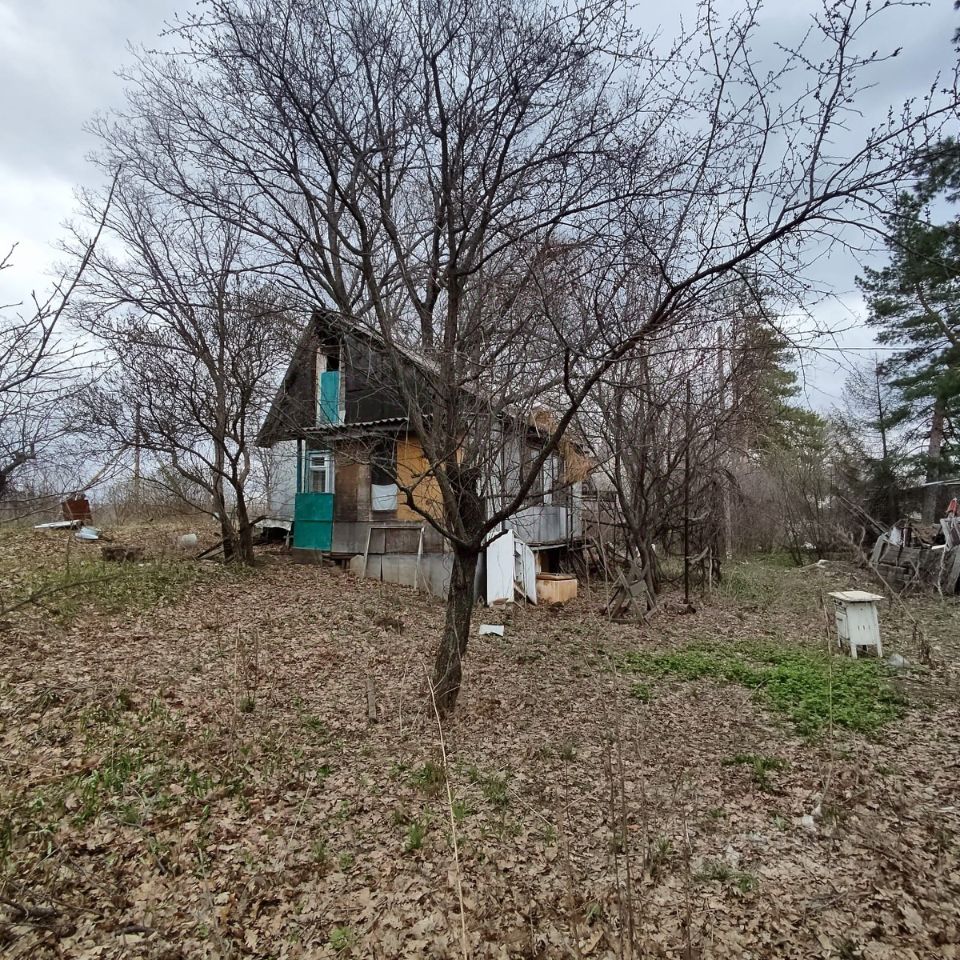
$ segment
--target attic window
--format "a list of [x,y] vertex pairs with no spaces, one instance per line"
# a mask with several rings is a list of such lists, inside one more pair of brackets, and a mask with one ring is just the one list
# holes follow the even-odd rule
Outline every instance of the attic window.
[[329,372],[338,371],[340,368],[340,344],[336,341],[326,341],[321,346],[319,352],[323,359],[323,369]]

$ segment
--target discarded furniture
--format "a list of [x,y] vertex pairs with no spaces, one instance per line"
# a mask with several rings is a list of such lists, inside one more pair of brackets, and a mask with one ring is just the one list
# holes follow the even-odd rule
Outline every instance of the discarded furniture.
[[537,570],[537,559],[532,548],[516,536],[513,529],[507,527],[491,539],[485,549],[485,601],[488,606],[503,603],[511,603],[516,599],[537,605],[539,576]]
[[949,548],[960,546],[960,517],[953,516],[940,519],[940,526],[946,547]]
[[507,529],[496,536],[487,543],[485,550],[486,581],[485,598],[488,607],[500,603],[512,603],[514,599],[515,583],[515,550],[514,533],[512,529]]
[[881,535],[877,540],[871,553],[870,564],[884,583],[894,590],[901,591],[926,585],[935,586],[944,594],[955,594],[960,586],[960,545],[953,545],[954,539],[960,535],[960,529],[950,520],[941,521],[945,542],[942,548],[923,546],[908,546],[893,543],[888,534]]
[[536,589],[538,601],[547,604],[562,604],[576,598],[578,585],[576,577],[565,574],[537,573],[536,578]]
[[842,647],[846,643],[853,659],[857,659],[857,648],[875,648],[878,657],[882,657],[882,649],[876,603],[884,598],[880,595],[854,590],[833,592],[828,595],[835,601],[835,618],[838,636],[838,644]]
[[88,499],[84,496],[75,496],[67,499],[61,503],[62,513],[64,520],[90,522],[92,518],[91,508]]
[[537,592],[537,562],[533,550],[523,541],[514,536],[514,589],[519,598],[534,605],[538,603]]
[[938,580],[938,586],[942,594],[952,595],[957,593],[960,586],[960,547],[949,548],[945,546],[939,552],[941,559]]
[[618,572],[616,585],[605,609],[606,615],[616,622],[625,622],[633,616],[644,623],[656,608],[656,603],[647,585],[646,572],[637,560],[633,560],[626,575],[623,570]]

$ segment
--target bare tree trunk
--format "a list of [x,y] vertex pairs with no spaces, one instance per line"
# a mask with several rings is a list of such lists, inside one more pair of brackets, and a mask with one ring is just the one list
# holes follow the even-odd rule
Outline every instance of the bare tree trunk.
[[213,482],[212,504],[213,510],[220,524],[223,553],[225,561],[229,562],[235,559],[236,553],[236,532],[230,518],[223,487],[223,478],[217,477]]
[[433,684],[438,709],[442,715],[450,715],[455,709],[462,676],[461,662],[467,648],[475,596],[475,580],[479,551],[456,548],[447,601],[444,629],[435,662]]
[[253,529],[250,522],[246,501],[241,490],[235,490],[236,502],[237,530],[237,561],[250,567],[254,564],[253,541]]
[[[454,544],[454,560],[447,599],[445,623],[435,662],[433,684],[437,707],[442,716],[452,714],[456,705],[462,675],[461,662],[466,652],[470,633],[472,612],[475,601],[475,581],[478,558],[481,550],[480,535],[466,543]],[[482,530],[484,518],[484,505],[479,493],[479,471],[475,466],[463,468],[455,460],[445,465],[453,498],[446,508],[449,518],[462,530],[470,535]]]
[[[944,438],[944,423],[945,417],[943,400],[937,399],[933,409],[927,453],[927,459],[926,478],[928,483],[932,483],[940,479],[942,449]],[[937,507],[942,488],[938,486],[928,486],[925,491],[923,506],[923,521],[931,524],[937,520]]]

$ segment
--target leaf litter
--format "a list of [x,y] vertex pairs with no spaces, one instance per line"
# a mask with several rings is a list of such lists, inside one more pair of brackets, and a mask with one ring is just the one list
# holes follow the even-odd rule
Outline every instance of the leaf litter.
[[[507,609],[505,637],[471,637],[458,713],[445,731],[446,769],[426,685],[443,604],[400,587],[358,581],[331,568],[293,564],[277,551],[250,577],[211,574],[182,578],[178,590],[148,607],[87,604],[66,617],[31,608],[3,626],[0,682],[0,953],[12,957],[462,957],[460,891],[471,957],[850,957],[871,960],[960,956],[958,613],[956,605],[909,601],[934,635],[935,666],[903,681],[906,711],[868,735],[838,726],[809,737],[746,686],[709,677],[647,676],[641,698],[624,658],[748,642],[828,649],[821,597],[837,585],[864,584],[857,572],[770,571],[749,563],[731,569],[730,583],[687,616],[665,614],[646,627],[606,623],[599,615],[601,594],[586,587],[577,603],[560,609]],[[893,607],[882,612],[885,645],[913,659],[911,624]],[[24,578],[7,553],[24,547],[4,543],[0,564],[6,578]],[[60,564],[59,548],[31,552],[37,564]],[[368,681],[373,680],[379,723],[367,718]]]

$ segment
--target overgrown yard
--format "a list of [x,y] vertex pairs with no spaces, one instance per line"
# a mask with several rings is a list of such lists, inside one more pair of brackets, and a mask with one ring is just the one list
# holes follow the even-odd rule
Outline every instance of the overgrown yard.
[[[690,616],[666,612],[645,628],[604,622],[599,591],[564,609],[477,610],[475,622],[505,622],[505,637],[472,637],[458,714],[441,741],[425,682],[444,609],[407,589],[361,582],[326,568],[294,565],[278,552],[248,577],[171,555],[128,570],[102,570],[74,543],[68,571],[63,538],[7,534],[0,542],[0,607],[49,585],[90,581],[11,612],[1,625],[0,953],[9,957],[752,957],[893,958],[960,957],[960,721],[957,710],[960,607],[928,598],[881,610],[886,652],[906,655],[912,666],[895,676],[882,664],[833,656],[820,598],[835,587],[869,586],[863,574],[843,568],[792,570],[761,561],[731,565],[724,584]],[[932,646],[933,667],[919,666],[916,618]],[[372,685],[378,721],[367,718]]]

